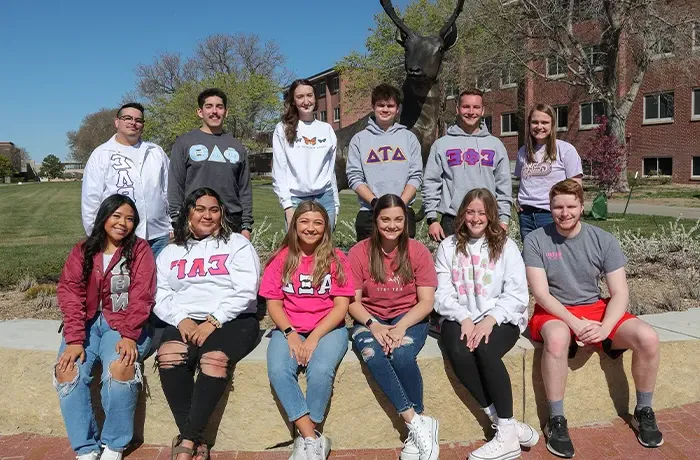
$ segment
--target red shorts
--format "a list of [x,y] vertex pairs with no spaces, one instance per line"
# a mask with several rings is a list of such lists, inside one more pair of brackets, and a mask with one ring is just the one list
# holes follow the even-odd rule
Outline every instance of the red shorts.
[[[602,322],[608,303],[610,299],[602,299],[592,304],[577,306],[566,306],[565,308],[571,313],[578,318],[585,318],[589,320]],[[539,304],[536,304],[534,312],[529,322],[528,326],[532,340],[540,342],[544,342],[541,331],[547,321],[560,319],[544,310]],[[610,356],[615,358],[622,354],[623,350],[611,350],[611,344],[618,329],[625,321],[637,317],[626,311],[621,319],[616,323],[607,339],[594,345],[603,350]],[[574,331],[571,331],[571,338],[575,339]],[[572,347],[577,344],[572,339]]]

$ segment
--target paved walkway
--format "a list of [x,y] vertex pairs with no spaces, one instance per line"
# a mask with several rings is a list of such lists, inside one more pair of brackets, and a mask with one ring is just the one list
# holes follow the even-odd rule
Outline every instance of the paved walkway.
[[[634,200],[631,200],[627,210],[627,214],[677,217],[681,216],[690,219],[700,219],[700,208],[696,207],[686,207],[666,206],[635,203]],[[625,206],[625,202],[616,202],[608,202],[608,211],[611,213],[623,213]],[[590,210],[590,203],[587,203],[586,209]]]
[[[637,442],[633,432],[621,417],[615,421],[570,430],[575,447],[577,460],[623,459],[666,460],[700,460],[700,402],[677,408],[659,411],[657,418],[666,443],[658,449],[645,449]],[[68,460],[75,459],[66,439],[26,434],[0,436],[0,460]],[[399,449],[381,450],[344,450],[331,452],[330,460],[392,460],[398,458]],[[269,452],[214,452],[211,460],[287,460],[290,451]],[[169,447],[144,445],[130,452],[125,458],[129,460],[169,460]],[[440,460],[464,460],[472,450],[481,444],[453,444],[442,444]],[[525,460],[557,459],[547,452],[542,439],[535,447],[521,456]]]

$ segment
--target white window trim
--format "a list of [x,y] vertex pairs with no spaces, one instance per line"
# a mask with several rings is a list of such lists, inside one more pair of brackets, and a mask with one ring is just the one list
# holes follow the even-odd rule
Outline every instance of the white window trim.
[[[334,108],[333,113],[334,122],[340,122],[340,107],[336,107],[338,108]],[[336,116],[336,109],[338,115],[336,119]]]
[[700,28],[700,22],[694,22],[692,28],[692,43],[691,47],[692,51],[700,51],[700,37],[698,37],[698,33]]
[[696,121],[700,120],[700,114],[696,114],[695,115],[694,110],[696,99],[696,97],[700,97],[700,87],[696,88],[692,88],[691,98],[691,121]]
[[[644,161],[648,159],[655,159],[656,161],[657,166],[656,171],[658,172],[659,168],[658,167],[658,160],[664,158],[664,159],[669,158],[671,159],[671,167],[673,170],[673,157],[642,157],[642,173],[644,170]],[[642,176],[646,178],[667,178],[672,177],[672,173],[671,175],[661,174],[651,175],[647,175],[643,174]],[[691,175],[692,173],[692,163],[691,164]],[[691,157],[691,162],[692,162],[692,158]]]
[[509,112],[505,113],[501,113],[501,136],[504,137],[517,136],[519,132],[515,131],[504,131],[503,128],[504,123],[503,122],[503,117],[506,115],[511,115],[515,116],[517,114],[514,112]]
[[568,131],[568,114],[567,117],[567,126],[563,127],[559,127],[558,124],[558,113],[557,109],[560,108],[566,107],[568,111],[568,106],[554,106],[553,108],[555,112],[555,115],[556,119],[554,120],[554,124],[556,127],[556,132],[564,132]]
[[331,94],[335,94],[339,92],[340,90],[341,81],[340,80],[340,76],[339,75],[335,76],[331,79],[331,81],[332,85],[336,78],[338,80],[338,84],[335,90],[331,90],[330,92]]
[[546,66],[546,70],[545,74],[548,79],[560,79],[566,77],[567,74],[565,73],[552,74],[551,76],[549,73],[549,64],[550,58],[548,57],[545,62]]
[[699,174],[695,175],[693,175],[693,160],[694,158],[698,158],[700,156],[694,156],[696,157],[691,157],[690,161],[690,165],[691,177],[690,175],[691,180],[700,180],[700,175],[700,171],[698,171]]
[[[674,51],[669,51],[671,52],[659,53],[655,53],[651,55],[651,59],[653,60],[669,58],[674,56]],[[656,46],[658,46],[661,44],[657,41]]]
[[[501,69],[499,80],[499,86],[501,89],[505,89],[517,87],[518,85],[517,81],[515,82],[508,83],[504,83],[503,77],[505,72]],[[508,76],[512,78],[512,66],[509,66],[507,71],[508,75]]]
[[[659,98],[664,94],[673,94],[673,92],[663,92],[659,93],[649,94],[643,96],[643,125],[650,125],[667,124],[675,122],[673,117],[647,119],[646,108],[646,98],[652,96]],[[675,112],[675,93],[674,95],[674,114]],[[660,111],[660,101],[658,101],[659,109]]]
[[479,83],[479,79],[480,78],[476,77],[474,87],[483,92],[484,93],[491,92],[492,90],[492,88],[488,87],[480,87]]
[[[592,57],[595,53],[601,54],[602,56],[602,52],[598,50],[596,50],[597,46],[590,46],[586,48],[586,57],[588,61],[590,59],[589,65],[592,65],[594,60]],[[593,71],[596,72],[602,71],[605,67],[602,65],[598,65],[593,68]]]
[[[592,107],[595,103],[601,101],[591,101],[589,102],[583,102],[579,104],[579,131],[591,130],[597,128],[600,124],[594,122],[588,125],[584,125],[582,121],[583,109],[583,105],[589,105]],[[594,116],[593,111],[591,107],[591,117],[593,122]]]

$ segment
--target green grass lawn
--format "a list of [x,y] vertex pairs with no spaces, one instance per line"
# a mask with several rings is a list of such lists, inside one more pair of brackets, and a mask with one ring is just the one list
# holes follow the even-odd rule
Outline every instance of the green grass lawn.
[[[80,182],[60,182],[56,183],[33,183],[0,187],[0,288],[10,287],[26,274],[40,281],[55,281],[58,277],[66,257],[72,246],[84,236],[80,215]],[[283,229],[283,215],[277,199],[269,186],[263,182],[254,182],[254,217],[258,226],[266,220],[270,227],[264,234],[269,236]],[[628,215],[623,222],[619,215],[613,214],[608,222],[588,221],[607,230],[622,229],[638,229],[644,234],[651,234],[675,219],[667,217]],[[339,221],[353,221],[358,209],[355,195],[342,193]],[[339,230],[347,235],[353,231],[347,226],[340,223]],[[686,220],[687,225],[693,225],[694,221]],[[419,229],[425,230],[425,226],[419,224]],[[420,208],[417,202],[415,209]]]

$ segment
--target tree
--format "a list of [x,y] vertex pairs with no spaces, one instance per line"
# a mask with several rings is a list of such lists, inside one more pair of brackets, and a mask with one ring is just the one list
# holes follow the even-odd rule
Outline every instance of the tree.
[[628,153],[625,144],[619,142],[617,138],[609,133],[607,117],[603,116],[596,120],[598,126],[594,131],[594,139],[588,149],[581,152],[582,159],[589,161],[591,165],[591,171],[594,181],[599,188],[609,196],[619,187],[619,183],[621,179],[621,174],[626,164]]
[[[505,2],[501,0],[478,0],[477,20],[486,27],[509,55],[511,60],[524,67],[536,78],[549,79],[547,66],[551,64],[561,69],[559,81],[580,89],[594,99],[601,101],[608,121],[607,130],[623,146],[625,142],[625,127],[646,73],[657,57],[673,50],[677,57],[691,46],[679,46],[690,38],[692,17],[679,13],[674,0],[517,0]],[[617,189],[628,190],[625,163]]]
[[14,172],[20,172],[23,164],[26,164],[26,161],[30,159],[29,153],[26,148],[17,146],[10,154],[10,158],[11,166]]
[[90,155],[95,148],[108,140],[116,131],[114,120],[118,109],[103,108],[98,111],[87,115],[81,122],[80,127],[76,130],[67,132],[67,142],[70,149],[69,155],[72,160],[82,163],[86,163]]
[[5,177],[11,176],[13,172],[12,162],[7,157],[0,155],[0,182],[4,182]]
[[59,178],[63,176],[64,167],[61,163],[60,159],[56,156],[52,154],[47,155],[42,162],[41,171],[41,175],[50,179]]

